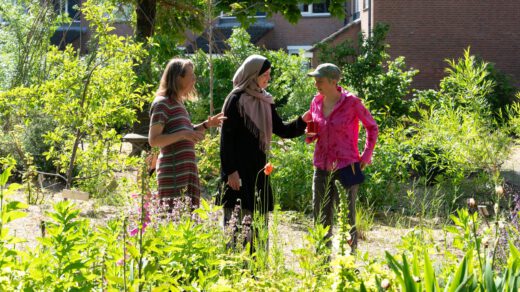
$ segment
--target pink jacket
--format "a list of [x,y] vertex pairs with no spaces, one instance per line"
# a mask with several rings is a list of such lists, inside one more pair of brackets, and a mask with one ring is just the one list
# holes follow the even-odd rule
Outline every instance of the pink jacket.
[[[343,92],[341,97],[328,117],[324,117],[322,109],[324,97],[320,94],[316,95],[311,102],[310,110],[313,120],[318,126],[318,134],[313,137],[309,137],[305,140],[309,143],[317,139],[314,155],[314,166],[320,169],[327,170],[338,169],[349,165],[356,162],[363,162],[367,164],[371,163],[374,148],[377,140],[378,132],[378,127],[375,121],[369,112],[362,103],[360,99],[349,92],[338,86],[338,91]],[[358,148],[359,120],[361,121],[367,132],[367,137],[362,156],[360,156]]]

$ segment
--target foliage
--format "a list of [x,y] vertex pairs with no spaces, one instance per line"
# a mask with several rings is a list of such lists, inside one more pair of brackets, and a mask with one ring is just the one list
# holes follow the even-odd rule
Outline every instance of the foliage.
[[220,136],[209,136],[195,145],[199,158],[197,164],[199,172],[200,183],[204,190],[203,192],[210,196],[215,194],[219,191],[220,181]]
[[33,1],[33,0],[14,1],[2,0],[0,3],[0,16],[4,23],[0,24],[0,91],[5,90],[19,86],[27,86],[40,79],[44,76],[47,69],[41,59],[45,54],[50,44],[50,38],[54,32],[58,22],[65,22],[68,20],[63,18],[58,18],[54,12],[54,5],[50,2]]
[[[440,263],[432,258],[433,239],[424,240],[429,232],[416,230],[403,239],[406,243],[401,245],[399,254],[402,261],[396,260],[397,256],[386,253],[386,263],[390,269],[383,268],[385,262],[365,254],[361,259],[350,256],[338,256],[329,264],[330,251],[325,238],[328,228],[318,225],[308,230],[303,247],[293,251],[300,265],[298,270],[284,269],[279,261],[276,266],[258,265],[258,256],[226,248],[226,239],[217,221],[219,209],[202,200],[200,207],[191,212],[191,207],[179,201],[174,202],[172,212],[164,216],[164,205],[150,194],[135,195],[134,210],[93,229],[89,221],[80,217],[80,210],[67,200],[54,205],[54,210],[46,213],[46,234],[38,239],[40,244],[29,250],[16,245],[20,240],[8,234],[5,224],[25,216],[25,205],[16,201],[3,201],[18,187],[13,184],[5,188],[14,160],[1,159],[1,164],[8,166],[0,177],[0,205],[1,215],[0,252],[2,256],[0,263],[0,285],[3,290],[124,290],[135,291],[166,290],[174,291],[187,290],[227,291],[235,289],[254,290],[305,291],[309,290],[360,291],[389,290],[424,291],[458,291],[462,289],[469,291],[515,291],[519,288],[520,274],[520,253],[513,243],[509,244],[509,257],[502,270],[493,267],[493,257],[488,257],[479,265],[481,253],[479,243],[484,244],[484,233],[478,232],[480,223],[477,213],[470,214],[467,210],[460,210],[452,218],[458,227],[450,226],[460,244],[454,246],[466,251],[462,260],[448,258]],[[465,230],[462,234],[454,229],[458,228]],[[261,259],[272,264],[270,259]],[[273,256],[269,252],[265,257]]]
[[[114,7],[107,4],[99,5],[87,1],[83,5],[83,14],[90,23],[94,33],[92,37],[92,52],[86,56],[80,56],[69,45],[63,52],[52,46],[44,57],[45,65],[48,69],[43,79],[27,87],[18,87],[1,94],[7,101],[6,107],[18,107],[16,115],[23,118],[22,132],[30,133],[32,126],[41,119],[53,121],[50,128],[43,128],[40,133],[44,138],[49,148],[44,148],[47,160],[52,160],[54,165],[60,173],[64,173],[69,188],[74,177],[78,175],[87,179],[81,183],[87,190],[97,194],[107,194],[99,189],[108,186],[119,154],[114,146],[120,143],[120,137],[113,128],[120,128],[135,120],[135,109],[142,105],[140,95],[131,88],[135,78],[133,67],[144,54],[143,49],[129,39],[112,34],[113,12]],[[39,115],[24,115],[38,109]],[[43,153],[34,153],[38,158]],[[32,149],[22,149],[27,152]],[[101,177],[102,173],[109,175]],[[21,99],[21,95],[28,97]]]
[[[217,1],[217,8],[221,9],[224,12],[230,12],[240,21],[244,24],[251,22],[250,16],[254,16],[258,11],[263,12],[267,12],[269,16],[275,13],[279,13],[292,23],[296,23],[301,17],[301,13],[297,5],[302,3],[309,4],[314,2],[311,0],[277,0],[267,3],[260,1],[248,0],[239,2],[228,0]],[[344,6],[346,2],[339,0],[327,1],[329,13],[336,17],[343,17],[345,14]]]
[[384,24],[377,24],[373,31],[373,35],[369,37],[360,34],[357,49],[350,39],[336,46],[331,46],[325,43],[318,44],[320,62],[329,62],[334,63],[342,69],[343,75],[343,83],[351,90],[364,100],[382,129],[388,126],[394,126],[400,118],[409,114],[409,102],[405,99],[409,93],[413,77],[419,72],[413,69],[407,70],[404,57],[399,57],[393,60],[389,60],[390,57],[386,51],[388,45],[384,42],[390,26]]
[[[449,74],[440,82],[440,89],[441,97],[448,98],[454,107],[462,106],[467,109],[478,112],[484,117],[491,121],[504,122],[500,119],[507,121],[509,117],[503,115],[505,109],[515,101],[514,95],[517,91],[511,84],[509,77],[496,69],[494,65],[486,62],[476,56],[470,54],[469,48],[464,51],[463,58],[456,60],[446,60],[450,66],[445,71]],[[440,101],[446,103],[449,101]]]
[[313,149],[302,140],[296,139],[294,140],[278,140],[272,149],[270,158],[277,167],[277,171],[273,173],[272,182],[276,192],[280,206],[285,210],[294,210],[303,211],[307,213],[311,211],[312,191],[312,180],[313,170],[312,163]]
[[[306,77],[308,60],[302,56],[293,56],[281,51],[271,51],[258,48],[250,43],[250,35],[242,28],[235,28],[231,37],[226,41],[231,48],[222,55],[213,59],[214,65],[214,97],[213,101],[215,109],[219,112],[226,97],[232,89],[232,79],[236,70],[247,57],[252,54],[261,54],[270,60],[272,65],[272,79],[267,91],[272,94],[281,116],[288,118],[303,114],[309,108],[311,99],[315,92],[311,78]],[[193,121],[203,121],[209,114],[209,91],[210,73],[208,65],[209,56],[199,49],[192,57],[198,77],[197,88],[199,95],[199,101],[187,105]]]
[[26,213],[21,211],[28,206],[23,203],[9,199],[9,196],[22,186],[16,184],[6,185],[16,162],[11,158],[0,158],[0,164],[4,167],[0,176],[0,254],[1,258],[0,263],[0,289],[6,291],[13,290],[19,282],[16,276],[20,271],[20,266],[18,260],[22,252],[13,248],[23,240],[9,234],[9,230],[6,225],[10,222],[17,219],[25,217]]
[[[509,129],[508,129],[510,133],[516,137],[520,137],[520,102],[515,102],[509,107],[507,107],[506,111],[508,116],[510,117],[508,125],[507,125]],[[517,99],[520,99],[520,93],[517,93]]]
[[[30,89],[26,87],[37,83],[44,78],[47,70],[45,62],[42,58],[46,53],[50,45],[50,39],[59,21],[67,22],[67,20],[56,16],[54,12],[54,7],[51,2],[27,1],[0,1],[0,18],[4,21],[0,26],[0,116],[2,130],[0,136],[0,155],[12,154],[20,164],[24,164],[26,153],[33,156],[38,167],[46,172],[53,169],[52,164],[46,163],[42,153],[49,148],[41,140],[42,131],[55,127],[46,116],[41,114],[40,109],[29,95]],[[24,123],[27,117],[32,117],[35,123]],[[10,91],[13,96],[12,100],[4,95],[6,91]]]

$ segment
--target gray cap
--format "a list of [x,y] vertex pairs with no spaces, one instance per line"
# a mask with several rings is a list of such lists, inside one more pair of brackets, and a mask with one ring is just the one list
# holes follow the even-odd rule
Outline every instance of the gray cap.
[[331,63],[325,63],[318,65],[315,70],[307,74],[308,76],[315,77],[325,77],[330,79],[339,80],[341,75],[341,72],[339,68],[335,65]]

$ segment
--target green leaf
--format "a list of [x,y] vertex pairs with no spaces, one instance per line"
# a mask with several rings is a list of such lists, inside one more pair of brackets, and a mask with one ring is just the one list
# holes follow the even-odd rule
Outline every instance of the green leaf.
[[0,176],[0,186],[4,186],[7,183],[9,176],[10,178],[12,166],[11,166],[4,170]]
[[427,250],[425,248],[424,253],[424,270],[425,268],[424,275],[425,273],[424,282],[424,288],[426,292],[434,292],[439,290],[439,288],[438,283],[436,279],[434,270]]
[[497,291],[496,285],[495,284],[493,275],[492,262],[491,258],[487,258],[486,263],[484,270],[484,276],[483,274],[484,280],[484,286],[486,290],[486,291],[493,292]]
[[4,223],[8,223],[12,221],[17,219],[26,217],[27,215],[27,213],[26,212],[18,211],[11,211],[9,212],[4,212],[2,215],[2,220]]

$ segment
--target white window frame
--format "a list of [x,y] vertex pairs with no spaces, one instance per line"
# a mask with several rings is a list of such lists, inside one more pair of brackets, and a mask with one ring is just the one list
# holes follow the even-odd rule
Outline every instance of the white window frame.
[[[330,12],[314,12],[313,9],[314,4],[323,4],[321,3],[317,3],[305,4],[301,3],[297,5],[301,12],[301,15],[305,17],[314,16],[330,16]],[[303,11],[303,5],[307,5],[308,10],[307,11]],[[326,2],[326,0],[323,0],[323,2]]]
[[[352,0],[351,3],[352,10],[351,14],[352,16],[352,20],[356,20],[360,18],[361,16],[361,9],[359,1],[363,1],[364,2],[366,0]],[[357,18],[356,16],[357,13]]]
[[313,56],[313,52],[308,51],[313,47],[310,45],[295,45],[293,46],[287,46],[287,48],[288,54],[293,55],[300,55],[300,51],[302,50],[304,51],[303,56],[307,58],[312,58]]
[[[226,13],[222,12],[220,12],[219,18],[226,19],[235,19],[236,17],[237,16],[230,15]],[[257,15],[251,16],[249,17],[258,18],[266,18],[267,14],[267,13],[264,12],[264,15]]]

